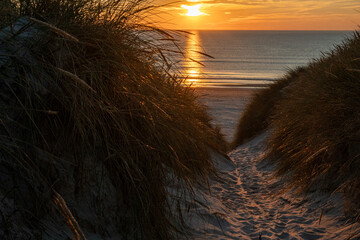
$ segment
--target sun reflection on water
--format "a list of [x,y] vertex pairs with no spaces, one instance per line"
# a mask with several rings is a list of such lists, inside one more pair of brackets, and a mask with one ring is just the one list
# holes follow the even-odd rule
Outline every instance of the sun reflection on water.
[[199,77],[201,73],[202,67],[203,66],[199,63],[202,61],[202,55],[199,53],[202,52],[201,44],[199,36],[199,33],[196,31],[191,31],[191,34],[189,34],[187,39],[186,40],[185,62],[185,72],[187,76],[186,82],[185,83],[187,84],[191,84],[191,86],[195,87],[198,85],[200,81]]

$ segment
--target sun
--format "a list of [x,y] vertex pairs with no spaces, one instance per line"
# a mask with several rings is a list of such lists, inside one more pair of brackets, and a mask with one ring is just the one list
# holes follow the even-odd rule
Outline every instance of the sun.
[[201,5],[202,4],[196,4],[198,5],[189,6],[185,5],[181,5],[181,7],[188,10],[188,12],[184,15],[189,16],[197,16],[204,15],[204,13],[200,11]]

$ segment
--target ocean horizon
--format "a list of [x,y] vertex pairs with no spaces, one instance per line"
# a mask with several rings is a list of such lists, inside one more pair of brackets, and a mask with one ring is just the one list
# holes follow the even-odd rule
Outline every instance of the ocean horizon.
[[179,44],[185,52],[184,58],[178,59],[178,66],[185,74],[186,84],[190,84],[195,87],[261,87],[277,80],[286,74],[290,69],[294,69],[301,66],[305,66],[312,61],[320,57],[333,49],[335,45],[339,44],[352,34],[352,31],[314,31],[264,30],[194,30],[186,37],[180,37]]

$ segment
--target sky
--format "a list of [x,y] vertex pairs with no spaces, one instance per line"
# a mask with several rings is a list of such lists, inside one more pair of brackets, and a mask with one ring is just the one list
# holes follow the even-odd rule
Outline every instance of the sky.
[[245,0],[184,0],[176,2],[165,0],[154,0],[155,4],[163,5],[160,10],[157,16],[157,21],[162,27],[170,29],[197,30],[353,30],[357,29],[360,24],[360,0],[255,0],[251,1]]

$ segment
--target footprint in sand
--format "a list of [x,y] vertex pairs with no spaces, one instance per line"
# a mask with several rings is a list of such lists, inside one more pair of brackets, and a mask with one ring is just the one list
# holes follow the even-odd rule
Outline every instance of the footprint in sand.
[[[334,220],[327,219],[319,224],[319,220],[321,212],[320,207],[318,208],[309,205],[308,201],[303,201],[295,198],[289,195],[283,196],[273,195],[275,187],[271,178],[271,171],[270,167],[262,166],[258,165],[258,161],[261,157],[263,153],[262,147],[265,136],[262,135],[243,145],[232,151],[229,155],[236,166],[230,170],[223,172],[223,177],[227,180],[216,184],[211,188],[212,195],[222,200],[222,204],[224,204],[224,214],[218,217],[218,221],[209,221],[205,218],[203,223],[199,224],[199,230],[193,239],[261,239],[280,239],[303,239],[307,240],[326,239],[344,239],[348,236],[347,229],[341,230],[341,225]],[[209,207],[219,208],[213,201],[214,205]]]

